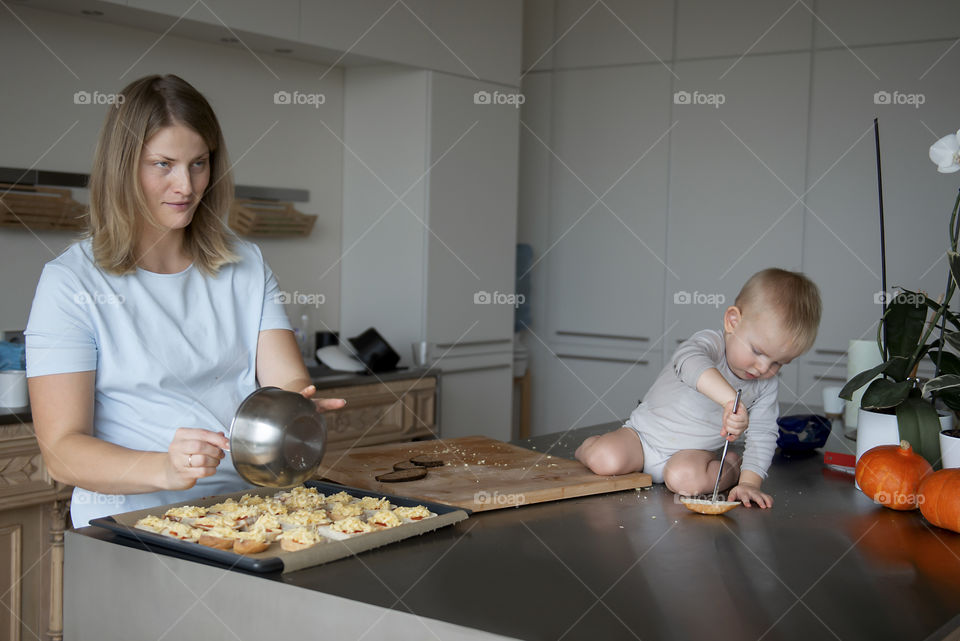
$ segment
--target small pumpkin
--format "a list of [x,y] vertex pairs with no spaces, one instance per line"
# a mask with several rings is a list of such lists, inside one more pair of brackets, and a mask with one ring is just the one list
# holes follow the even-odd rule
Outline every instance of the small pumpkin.
[[951,530],[955,532],[960,532],[960,468],[941,469],[926,477],[920,484],[918,497],[921,511],[924,517],[935,526]]
[[862,455],[856,466],[855,474],[856,482],[864,493],[876,502],[895,510],[914,510],[918,508],[917,493],[921,481],[933,471],[931,465],[922,457],[915,453],[907,441],[901,441],[899,445],[883,445],[871,449]]

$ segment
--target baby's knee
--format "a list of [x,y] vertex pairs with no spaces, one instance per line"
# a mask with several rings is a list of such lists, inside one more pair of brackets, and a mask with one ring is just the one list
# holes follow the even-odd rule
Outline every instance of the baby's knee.
[[667,465],[663,473],[664,483],[669,490],[677,494],[689,496],[696,495],[704,492],[702,474],[691,466],[683,464]]
[[600,440],[590,443],[585,442],[575,456],[595,474],[603,476],[612,476],[627,473],[634,470],[626,469],[629,465],[629,458],[622,450],[611,447],[609,443]]

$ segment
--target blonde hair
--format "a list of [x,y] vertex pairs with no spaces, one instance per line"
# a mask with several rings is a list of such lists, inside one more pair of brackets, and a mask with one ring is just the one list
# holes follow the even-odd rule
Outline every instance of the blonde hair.
[[210,152],[210,181],[185,232],[184,247],[196,266],[209,275],[216,275],[222,265],[240,260],[233,250],[233,236],[223,221],[232,201],[234,188],[221,128],[209,103],[193,86],[175,75],[153,75],[134,81],[121,91],[122,99],[109,108],[98,142],[90,177],[89,235],[97,265],[108,272],[119,275],[130,273],[136,269],[136,241],[144,224],[159,226],[147,205],[139,180],[140,156],[145,143],[161,129],[178,124],[188,127],[202,137]]
[[801,273],[775,268],[768,268],[753,275],[745,284],[735,300],[735,305],[745,314],[750,310],[765,310],[774,312],[780,320],[784,330],[791,334],[794,345],[802,352],[806,352],[813,344],[816,338],[821,316],[822,305],[818,287],[811,280]]

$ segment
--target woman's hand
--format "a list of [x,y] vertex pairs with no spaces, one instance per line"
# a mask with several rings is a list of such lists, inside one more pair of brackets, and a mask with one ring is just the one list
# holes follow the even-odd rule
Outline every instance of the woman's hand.
[[761,508],[768,508],[772,507],[773,501],[772,496],[762,492],[758,486],[746,483],[740,483],[728,492],[727,501],[733,501],[740,500],[745,507],[750,507],[752,502]]
[[216,469],[224,456],[224,450],[229,450],[229,439],[222,433],[199,428],[179,428],[176,432],[167,452],[165,471],[168,489],[175,490],[184,490],[193,487],[199,478],[211,476],[216,473]]
[[312,398],[316,391],[316,385],[310,384],[299,393],[309,400],[313,401],[318,411],[320,412],[339,409],[345,406],[346,402],[344,399],[318,398]]
[[721,435],[729,441],[735,441],[747,428],[749,424],[749,419],[747,411],[742,402],[738,408],[736,414],[732,413],[735,400],[730,400],[724,407],[723,413]]

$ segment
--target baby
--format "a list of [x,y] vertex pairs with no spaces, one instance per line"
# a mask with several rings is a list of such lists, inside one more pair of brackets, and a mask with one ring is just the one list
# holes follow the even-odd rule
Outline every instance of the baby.
[[[727,500],[740,500],[746,506],[772,507],[772,497],[760,490],[774,453],[778,432],[778,373],[781,367],[810,349],[816,337],[822,307],[817,286],[802,274],[771,268],[751,276],[732,305],[723,312],[723,334],[713,330],[702,330],[681,344],[624,426],[615,431],[586,439],[576,451],[576,457],[598,475],[614,475],[644,471],[679,495],[712,494],[720,463],[718,453],[725,439],[732,441],[747,431],[744,457],[728,451],[720,481],[720,490],[730,489]],[[741,403],[735,415],[733,409],[737,389],[742,389]]]

